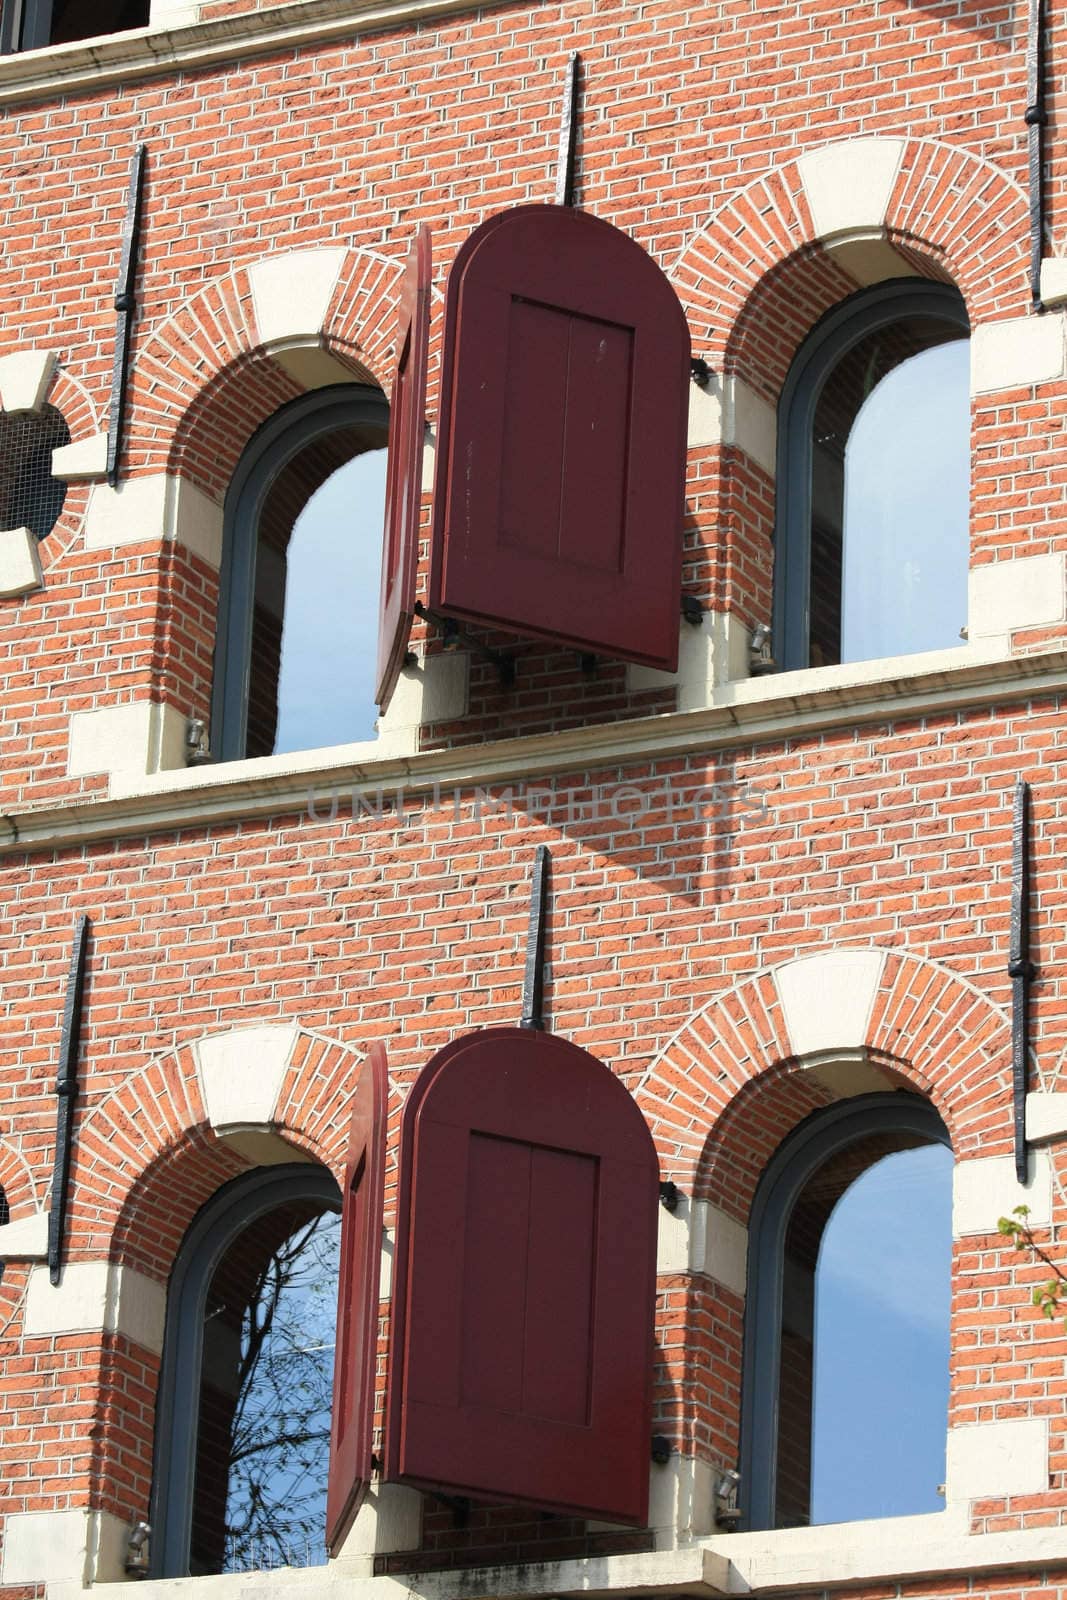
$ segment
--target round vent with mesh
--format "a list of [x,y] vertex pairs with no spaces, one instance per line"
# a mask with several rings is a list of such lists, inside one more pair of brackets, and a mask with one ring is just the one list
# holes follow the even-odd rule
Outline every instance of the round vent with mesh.
[[39,411],[0,413],[0,529],[27,527],[40,541],[52,530],[62,510],[66,494],[66,483],[52,476],[51,459],[53,450],[70,442],[69,428],[59,410],[46,405]]

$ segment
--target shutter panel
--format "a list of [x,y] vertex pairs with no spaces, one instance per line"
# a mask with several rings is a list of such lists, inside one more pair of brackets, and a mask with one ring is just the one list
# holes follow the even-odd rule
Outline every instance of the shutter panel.
[[370,1481],[379,1304],[379,1281],[384,1202],[384,1176],[387,1129],[388,1079],[385,1047],[375,1044],[363,1064],[355,1090],[343,1204],[331,1448],[327,1504],[327,1546],[334,1554],[362,1503]]
[[409,255],[401,293],[396,344],[397,353],[390,412],[385,523],[381,586],[377,704],[384,707],[391,696],[406,653],[414,609],[419,536],[432,268],[430,228],[422,225]]
[[525,206],[494,216],[466,240],[448,280],[433,530],[431,606],[442,613],[673,671],[677,667],[690,344],[684,313],[666,276],[635,240],[599,219],[568,207]]
[[610,1070],[585,1051],[550,1034],[496,1028],[446,1046],[424,1069],[405,1105],[388,1402],[386,1475],[434,1490],[525,1503],[593,1518],[643,1524],[647,1521],[658,1172],[651,1136],[636,1103]]

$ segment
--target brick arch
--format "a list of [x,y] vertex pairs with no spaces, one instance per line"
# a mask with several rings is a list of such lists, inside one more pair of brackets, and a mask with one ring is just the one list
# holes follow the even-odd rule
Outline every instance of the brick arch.
[[[798,301],[779,333],[778,347],[793,350],[821,313],[861,285],[820,241],[802,182],[799,155],[766,170],[733,196],[683,250],[670,274],[688,314],[695,349],[718,368],[740,371],[738,362],[754,345],[746,324],[766,312],[768,302],[783,306],[782,279],[785,274]],[[919,274],[956,283],[963,295],[973,324],[1029,310],[1027,202],[1020,186],[987,159],[937,140],[906,139],[881,227],[860,230],[868,237],[880,233]]]
[[[161,1281],[166,1279],[189,1222],[219,1187],[254,1164],[213,1131],[202,1094],[196,1051],[201,1039],[161,1055],[114,1090],[87,1118],[77,1141],[71,1187],[70,1256],[108,1256]],[[340,1182],[343,1178],[352,1087],[360,1055],[350,1047],[300,1028],[269,1127],[300,1152],[327,1167]]]
[[[776,978],[792,963],[782,963],[751,976],[706,1004],[675,1034],[649,1068],[635,1092],[656,1140],[664,1170],[685,1189],[715,1190],[716,1202],[745,1221],[749,1197],[767,1156],[800,1117],[833,1098],[805,1069],[811,1058],[795,1053]],[[861,1046],[868,1060],[892,1080],[928,1096],[946,1123],[957,1157],[1007,1154],[1012,1147],[1010,1018],[970,981],[925,958],[887,949],[863,1038],[841,1038],[841,1051],[855,1053]]]
[[[130,434],[126,456],[131,474],[165,470],[188,477],[217,500],[221,498],[243,449],[255,429],[281,405],[305,392],[305,386],[277,358],[277,351],[260,336],[252,287],[252,271],[263,262],[249,262],[209,281],[152,333],[135,355],[130,378]],[[348,377],[386,389],[391,379],[393,332],[403,265],[368,249],[347,249],[318,335],[278,341],[281,346],[324,350],[337,362],[336,382]]]
[[6,1139],[0,1138],[0,1182],[10,1210],[11,1220],[17,1220],[33,1213],[39,1209],[40,1201],[30,1165],[19,1149]]
[[[97,435],[100,426],[96,409],[86,386],[61,367],[56,368],[46,399],[61,412],[68,426],[72,444]],[[42,570],[46,573],[58,564],[79,538],[83,529],[92,486],[86,482],[68,483],[62,512],[53,529],[39,547]]]

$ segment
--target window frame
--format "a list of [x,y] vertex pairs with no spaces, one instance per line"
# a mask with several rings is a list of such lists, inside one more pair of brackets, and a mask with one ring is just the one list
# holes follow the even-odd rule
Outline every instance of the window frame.
[[223,1186],[199,1211],[183,1238],[170,1278],[156,1412],[150,1523],[153,1529],[150,1576],[155,1578],[188,1577],[197,1450],[204,1313],[208,1291],[217,1266],[236,1237],[261,1216],[289,1202],[321,1199],[340,1214],[343,1196],[329,1170],[307,1161],[253,1169]]
[[862,290],[836,305],[815,325],[794,356],[779,399],[776,456],[776,499],[774,541],[773,631],[775,659],[783,671],[809,669],[810,644],[811,531],[814,416],[824,384],[843,357],[865,337],[906,318],[924,318],[955,322],[968,339],[972,333],[963,297],[953,285],[920,278],[893,279]]
[[913,1133],[952,1149],[950,1134],[931,1102],[911,1092],[889,1090],[851,1097],[811,1114],[789,1134],[772,1157],[760,1178],[750,1211],[748,1280],[744,1314],[740,1443],[740,1497],[743,1531],[775,1531],[781,1342],[785,1270],[785,1240],[793,1209],[807,1183],[824,1163],[849,1146],[869,1136],[896,1132]]
[[355,383],[318,388],[279,408],[260,427],[243,450],[224,502],[222,552],[211,702],[211,749],[214,762],[246,760],[256,563],[259,517],[274,480],[294,458],[320,435],[346,425],[382,422],[384,448],[388,434],[389,404],[383,392],[368,385]]

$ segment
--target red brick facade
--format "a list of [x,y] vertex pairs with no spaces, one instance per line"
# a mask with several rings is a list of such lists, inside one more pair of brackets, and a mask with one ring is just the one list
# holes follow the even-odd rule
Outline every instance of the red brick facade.
[[[791,1034],[777,974],[801,958],[859,950],[883,954],[863,1035],[838,1041],[893,1083],[927,1095],[946,1122],[957,1163],[1012,1156],[1010,921],[1012,792],[1020,776],[1033,786],[1032,1091],[1058,1094],[1067,1035],[1062,708],[1067,632],[1063,605],[1005,622],[1002,650],[889,674],[765,679],[677,711],[679,690],[602,661],[592,673],[558,648],[494,636],[518,661],[515,689],[474,658],[464,711],[428,718],[404,759],[230,772],[234,784],[109,786],[106,765],[72,772],[72,717],[144,704],[210,717],[218,565],[146,514],[144,538],[86,539],[100,485],[76,481],[41,552],[44,587],[0,603],[1,923],[0,1182],[16,1225],[46,1207],[55,1133],[54,1079],[72,918],[92,917],[67,1263],[111,1262],[165,1288],[185,1230],[203,1203],[250,1163],[211,1127],[197,1050],[201,1040],[257,1024],[300,1030],[270,1123],[291,1146],[342,1176],[353,1070],[374,1039],[389,1045],[393,1120],[385,1220],[394,1222],[399,1108],[419,1067],[463,1030],[518,1020],[533,846],[553,852],[547,1002],[551,1027],[606,1060],[635,1095],[655,1137],[664,1178],[745,1228],[759,1176],[786,1134],[833,1097]],[[79,442],[108,426],[115,276],[130,150],[141,139],[150,152],[122,494],[165,473],[219,505],[254,430],[303,385],[262,335],[251,269],[284,251],[344,251],[316,344],[352,381],[387,386],[400,270],[418,223],[433,227],[438,290],[461,242],[494,209],[551,198],[562,63],[578,49],[585,77],[577,162],[580,204],[634,235],[673,281],[715,386],[736,380],[773,409],[796,351],[820,316],[861,286],[814,218],[800,158],[831,142],[900,141],[881,223],[851,230],[896,251],[898,270],[959,287],[975,333],[1024,318],[1065,334],[1057,300],[1038,318],[1030,303],[1023,13],[1018,9],[881,0],[869,5],[512,4],[368,17],[353,0],[350,35],[311,24],[346,8],[310,0],[300,42],[258,45],[247,12],[299,20],[300,4],[215,3],[177,33],[190,49],[221,20],[240,18],[230,58],[109,68],[63,92],[20,86],[17,57],[0,59],[0,356],[47,349],[60,358],[48,395]],[[40,1253],[5,1261],[0,1293],[0,1513],[104,1511],[126,1524],[149,1514],[159,1353],[118,1328],[28,1333],[24,1321]],[[964,1496],[972,1536],[1067,1526],[1067,1339],[1030,1302],[1047,1271],[997,1238],[995,1204],[987,1234],[964,1230],[953,1264],[950,1428],[1036,1418],[1048,1423],[1047,1479],[1040,1489]],[[1067,558],[1066,368],[977,385],[972,414],[971,568],[1044,557]],[[706,1272],[669,1267],[659,1278],[654,1424],[681,1454],[723,1469],[737,1464],[744,1296]],[[727,435],[689,450],[683,591],[745,632],[771,616],[775,490],[771,460]],[[652,1548],[652,1534],[477,1507],[466,1526],[427,1503],[421,1549],[380,1554],[380,1571],[576,1558]],[[865,1596],[1053,1593],[1067,1569],[1067,1544],[957,1577],[859,1583]],[[1046,139],[1047,255],[1063,248],[1065,148],[1056,128],[1060,8],[1050,7],[1053,121]],[[1038,1152],[1051,1165],[1051,1217],[1037,1239],[1058,1261],[1066,1218],[1062,1131]],[[435,422],[442,319],[436,291],[427,420]],[[44,1596],[41,1580],[0,1585],[0,1600]],[[352,807],[354,782],[404,801]],[[383,1392],[389,1309],[383,1302],[379,1366]]]

